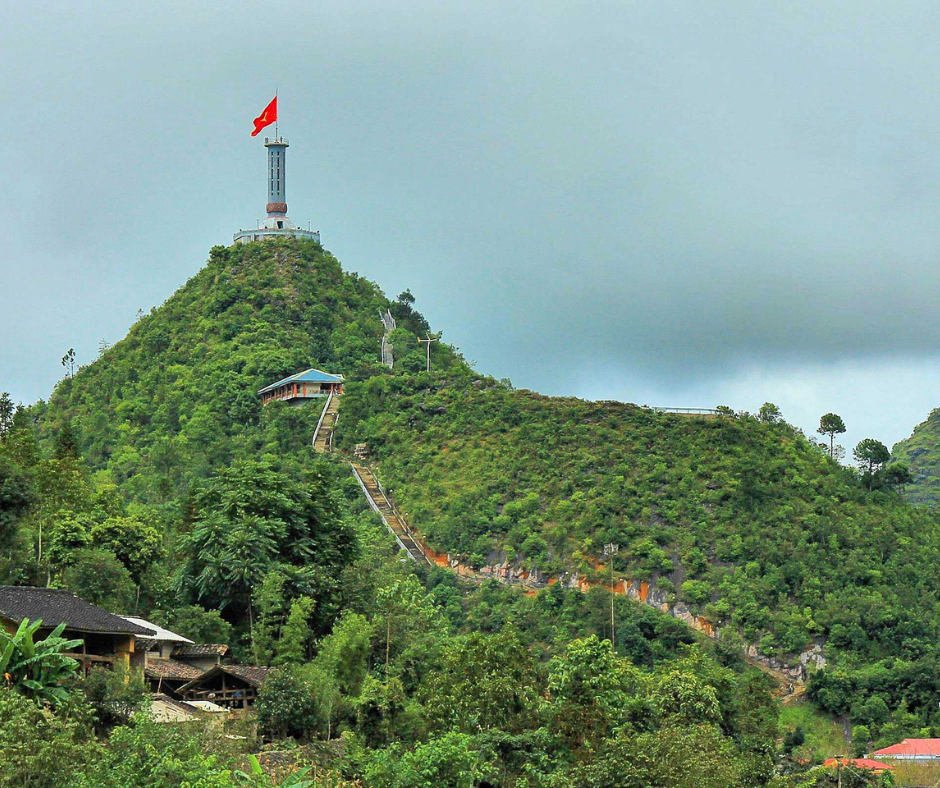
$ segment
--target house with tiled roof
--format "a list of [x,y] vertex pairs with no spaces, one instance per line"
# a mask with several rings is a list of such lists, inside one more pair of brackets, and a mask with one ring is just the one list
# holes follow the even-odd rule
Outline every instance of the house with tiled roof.
[[176,646],[187,644],[193,644],[192,640],[142,618],[131,616],[122,616],[129,622],[154,631],[154,636],[147,638],[138,638],[138,650],[146,653],[148,659],[159,658],[169,658]]
[[205,670],[172,658],[172,653],[176,648],[196,645],[192,640],[140,617],[125,616],[125,620],[154,631],[153,637],[137,639],[137,651],[143,654],[143,660],[139,663],[152,692],[172,694],[179,686],[201,675]]
[[190,644],[178,644],[171,653],[172,658],[198,668],[203,672],[219,665],[230,654],[230,647],[225,644]]
[[189,682],[202,676],[205,671],[191,665],[172,659],[150,659],[144,669],[144,675],[151,693],[177,696],[179,688]]
[[262,399],[262,406],[274,401],[284,401],[293,405],[303,404],[311,399],[323,397],[333,394],[341,394],[343,389],[344,377],[312,368],[287,377],[258,390],[258,394]]
[[269,672],[270,668],[238,665],[218,665],[197,678],[181,686],[177,691],[180,697],[187,701],[209,701],[229,709],[246,709],[254,703],[259,688]]
[[32,622],[40,620],[44,623],[36,635],[41,639],[60,624],[66,624],[63,636],[69,639],[82,639],[81,649],[68,655],[80,662],[85,670],[95,664],[107,666],[143,666],[144,655],[137,647],[137,639],[147,640],[156,634],[154,630],[109,612],[80,598],[67,590],[27,586],[0,586],[0,625],[12,634],[25,618]]
[[940,761],[940,739],[916,739],[912,738],[871,753],[871,757],[881,759],[891,759],[911,761]]

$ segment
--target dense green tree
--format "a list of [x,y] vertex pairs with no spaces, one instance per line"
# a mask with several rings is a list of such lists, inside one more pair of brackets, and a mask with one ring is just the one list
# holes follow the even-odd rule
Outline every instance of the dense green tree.
[[19,466],[10,458],[0,452],[0,543],[7,545],[11,544],[15,524],[18,517],[24,513],[32,500],[33,496],[27,477]]
[[544,704],[543,713],[549,728],[573,749],[577,750],[599,741],[645,706],[637,693],[640,677],[635,669],[614,654],[610,641],[592,637],[571,641],[566,647],[563,655],[553,658],[549,665],[547,682],[548,698]]
[[540,695],[541,683],[535,663],[516,630],[511,626],[496,634],[475,633],[453,640],[445,647],[439,667],[432,673],[425,686],[425,706],[433,722],[444,730],[455,729],[470,733],[495,728],[516,733],[532,724]]
[[903,497],[905,486],[913,482],[914,478],[907,464],[902,462],[895,462],[884,469],[884,478],[885,482],[895,489],[899,497]]
[[223,619],[218,610],[208,610],[196,605],[190,605],[176,609],[167,614],[158,614],[153,619],[155,623],[163,624],[172,630],[199,643],[207,643],[226,644],[232,641],[232,629],[231,624]]
[[95,744],[89,709],[80,701],[71,703],[55,712],[1,685],[0,688],[0,785],[19,788],[66,788],[67,782],[85,771],[98,754]]
[[12,430],[14,422],[14,416],[16,409],[12,400],[8,392],[0,392],[0,442],[4,439],[8,433]]
[[334,680],[342,693],[348,696],[358,696],[369,669],[370,642],[375,632],[374,625],[362,615],[354,612],[346,612],[336,622],[331,633],[322,641],[316,660],[317,667]]
[[758,417],[760,421],[767,423],[775,423],[782,420],[782,414],[778,406],[769,402],[765,402],[760,408],[758,412]]
[[315,600],[310,597],[298,597],[292,601],[288,616],[282,628],[276,647],[276,664],[299,664],[309,659],[312,655],[313,631],[310,625],[311,619],[316,606]]
[[254,707],[258,715],[259,724],[271,735],[278,738],[284,738],[289,735],[304,736],[316,723],[317,706],[314,697],[314,690],[306,680],[303,674],[295,668],[283,667],[271,671],[262,684]]
[[195,516],[191,531],[183,538],[183,547],[188,559],[179,576],[181,590],[190,590],[197,601],[222,608],[234,605],[246,611],[252,628],[254,621],[252,593],[275,564],[297,566],[296,587],[317,599],[321,607],[329,608],[326,597],[335,592],[335,582],[322,570],[341,565],[354,555],[355,547],[351,531],[342,519],[322,477],[313,475],[301,483],[273,469],[268,461],[241,461],[226,469],[197,492],[194,499]]
[[471,737],[465,734],[450,732],[419,745],[412,751],[393,746],[387,749],[373,752],[363,771],[367,784],[376,788],[440,788],[445,785],[454,788],[476,788],[485,784],[497,774],[490,754],[480,751]]
[[113,553],[101,548],[91,548],[77,551],[73,554],[71,563],[63,574],[63,584],[72,592],[89,602],[120,614],[130,614],[134,609],[135,585],[129,572]]
[[128,725],[136,713],[146,709],[148,702],[147,688],[142,672],[118,666],[114,669],[94,668],[81,680],[80,689],[94,714],[96,731],[100,734],[109,731],[119,725]]
[[137,582],[144,571],[161,553],[162,541],[159,531],[151,525],[146,524],[135,518],[123,516],[112,516],[90,528],[90,534],[93,544],[108,550],[114,554],[128,570]]
[[820,434],[828,435],[830,443],[829,448],[830,457],[835,457],[834,436],[846,432],[846,427],[841,417],[833,413],[827,413],[822,416],[817,431]]
[[853,455],[867,477],[869,490],[872,489],[875,473],[890,460],[890,452],[884,444],[872,438],[866,438],[859,442],[853,451]]
[[204,788],[235,788],[232,771],[227,759],[214,752],[205,729],[199,727],[161,724],[142,720],[133,725],[117,727],[111,735],[107,747],[100,750],[99,755],[86,769],[68,775],[69,788]]

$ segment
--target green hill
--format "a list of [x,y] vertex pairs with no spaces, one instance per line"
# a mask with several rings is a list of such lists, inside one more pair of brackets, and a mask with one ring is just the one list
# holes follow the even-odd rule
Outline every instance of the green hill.
[[[337,259],[314,243],[289,243],[213,248],[207,265],[163,304],[135,324],[126,336],[94,362],[60,383],[47,404],[34,410],[48,441],[68,422],[85,460],[131,499],[150,504],[171,503],[196,480],[207,476],[236,458],[267,453],[303,456],[319,414],[311,408],[289,408],[279,403],[262,410],[257,389],[310,366],[348,374],[377,364],[381,334],[380,312],[390,308],[399,321],[398,342],[412,341],[412,355],[399,351],[401,368],[417,369],[425,362],[412,334],[428,330],[424,319],[405,303],[388,300],[374,283],[342,269]],[[435,363],[441,366],[462,365],[447,345],[435,345]]]
[[[442,376],[433,384],[381,376],[350,386],[343,404],[345,442],[367,440],[400,504],[433,547],[458,555],[472,565],[508,561],[552,575],[573,570],[591,576],[607,541],[619,544],[618,575],[632,579],[654,580],[716,624],[733,624],[766,653],[794,654],[816,639],[826,641],[832,675],[848,670],[848,684],[869,687],[863,673],[872,665],[891,679],[882,688],[888,708],[919,706],[924,721],[935,719],[933,694],[909,695],[908,673],[927,670],[933,692],[940,690],[936,665],[940,568],[940,529],[936,513],[904,503],[893,491],[866,491],[855,473],[830,460],[814,443],[786,423],[765,423],[747,415],[705,419],[657,413],[630,405],[544,397],[491,383],[469,386]],[[847,701],[823,694],[820,700],[834,713],[848,712]],[[877,727],[878,719],[859,710],[856,721]]]
[[910,502],[936,506],[940,501],[940,409],[933,410],[927,420],[916,426],[910,437],[895,444],[892,450],[892,460],[900,461],[907,464],[913,477],[913,482],[906,487],[905,496]]
[[[342,270],[336,259],[312,243],[215,248],[206,267],[100,359],[60,385],[46,408],[37,412],[48,439],[67,420],[88,463],[130,499],[155,508],[173,521],[193,484],[240,458],[273,455],[283,462],[308,463],[316,408],[260,407],[254,391],[266,383],[312,365],[348,376],[336,440],[347,449],[366,441],[410,521],[432,545],[474,566],[505,561],[549,576],[575,572],[592,577],[606,542],[618,543],[617,574],[635,580],[650,580],[717,625],[729,625],[766,654],[790,658],[815,641],[826,642],[830,663],[839,668],[871,663],[903,673],[897,663],[933,656],[939,636],[940,529],[934,512],[909,506],[890,490],[866,491],[851,470],[842,468],[791,426],[745,415],[704,418],[664,414],[621,403],[594,403],[517,391],[473,372],[447,344],[434,344],[431,374],[424,373],[422,351],[415,338],[429,327],[406,299],[390,302],[373,283]],[[391,309],[399,320],[394,373],[377,363],[383,309]],[[886,695],[889,707],[912,702],[897,688]]]
[[[940,516],[885,489],[869,490],[790,425],[744,414],[705,418],[662,414],[628,404],[545,397],[513,388],[471,370],[453,347],[435,342],[429,374],[417,338],[430,328],[405,294],[393,301],[313,243],[289,241],[212,249],[208,265],[97,360],[58,385],[49,400],[20,413],[0,455],[0,528],[10,529],[10,551],[0,562],[6,580],[109,588],[126,607],[131,599],[117,579],[132,579],[141,611],[208,629],[228,623],[243,657],[296,663],[337,646],[329,672],[339,682],[343,660],[359,653],[370,681],[345,675],[338,715],[372,747],[423,741],[454,723],[427,689],[427,681],[453,679],[467,654],[446,651],[447,636],[494,636],[514,621],[523,647],[563,673],[564,659],[611,659],[576,638],[609,634],[609,597],[600,587],[585,596],[553,586],[529,597],[501,587],[463,588],[444,571],[419,572],[397,561],[340,461],[316,457],[309,447],[318,409],[259,404],[258,388],[310,366],[347,375],[335,440],[343,450],[366,442],[383,480],[429,545],[474,567],[502,563],[549,578],[569,573],[597,580],[605,542],[618,543],[618,576],[655,582],[660,591],[725,629],[716,659],[735,668],[735,632],[766,654],[790,658],[812,643],[825,643],[829,666],[811,679],[810,694],[823,710],[850,718],[862,735],[880,741],[940,729]],[[631,691],[646,704],[664,664],[688,654],[698,667],[682,667],[717,691],[721,709],[699,724],[722,718],[719,745],[747,750],[744,694],[755,689],[711,662],[675,622],[621,600],[616,603],[618,653],[650,671]],[[555,784],[604,785],[604,775],[577,772],[589,752],[613,752],[611,741],[578,742],[574,732],[525,715],[529,699],[490,743],[506,763],[565,741],[572,771]],[[394,371],[378,365],[382,310],[396,317]],[[284,635],[299,603],[307,639]],[[552,680],[534,668],[533,697],[547,698]],[[640,723],[617,700],[616,731]],[[191,605],[221,610],[226,621],[207,619]],[[768,764],[767,730],[762,729],[761,769]],[[628,692],[626,673],[614,694]]]

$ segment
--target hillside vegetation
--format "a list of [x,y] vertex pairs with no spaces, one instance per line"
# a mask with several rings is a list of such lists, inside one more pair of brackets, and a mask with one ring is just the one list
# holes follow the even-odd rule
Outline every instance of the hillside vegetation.
[[[313,408],[293,409],[277,404],[262,411],[256,391],[263,386],[314,365],[327,371],[355,370],[375,364],[381,335],[380,310],[391,308],[400,321],[400,335],[427,329],[423,318],[414,315],[406,303],[389,301],[374,283],[343,270],[335,258],[316,244],[297,243],[267,246],[258,244],[212,249],[208,264],[172,297],[133,326],[127,337],[57,387],[47,406],[33,409],[47,440],[68,424],[86,461],[132,499],[148,503],[173,501],[196,478],[203,478],[240,456],[255,456],[267,452],[298,454],[308,443],[318,415]],[[415,342],[411,358],[400,350],[401,368],[416,370],[424,360]],[[435,347],[436,363],[457,363],[447,346]]]
[[[858,747],[922,731],[939,733],[938,530],[934,513],[908,506],[889,490],[870,491],[787,424],[740,415],[707,420],[657,414],[630,405],[539,397],[476,373],[445,343],[434,343],[430,374],[416,337],[430,329],[407,292],[390,301],[375,284],[347,271],[316,243],[289,241],[213,249],[207,266],[161,306],[134,324],[126,338],[58,385],[49,400],[0,418],[0,582],[62,585],[114,610],[137,612],[200,641],[232,642],[237,660],[279,666],[259,703],[262,728],[270,738],[345,739],[340,770],[377,788],[421,788],[440,785],[610,788],[826,784],[824,775],[774,776],[774,762],[799,770],[796,731],[780,731],[767,677],[747,671],[733,630],[768,652],[794,652],[816,639],[826,641],[831,667],[813,679],[812,695],[823,710],[852,717]],[[583,594],[553,585],[530,597],[495,583],[469,588],[447,572],[402,561],[339,457],[316,457],[309,446],[319,409],[259,404],[257,388],[310,366],[347,375],[336,438],[345,450],[367,441],[385,482],[430,543],[475,565],[504,560],[548,574],[597,574],[604,542],[620,544],[617,574],[656,582],[726,629],[726,640],[702,645],[676,620],[618,598],[614,603],[616,649],[610,645],[610,595],[600,587]],[[85,753],[97,780],[132,781],[117,768],[155,750],[146,729],[118,727],[109,747]],[[28,711],[1,696],[1,725],[23,737],[60,736],[52,728],[35,731]],[[384,309],[396,316],[394,372],[377,364]],[[62,719],[62,751],[78,744],[86,723]]]
[[892,460],[906,463],[913,477],[913,483],[907,486],[905,496],[910,502],[936,506],[940,501],[940,408],[931,412],[927,420],[916,426],[910,437],[895,444],[892,450]]
[[937,662],[940,529],[934,512],[905,504],[893,490],[867,490],[854,471],[842,467],[788,424],[741,415],[707,419],[657,413],[630,405],[544,397],[487,381],[471,383],[443,374],[435,379],[379,376],[351,385],[343,403],[342,437],[347,442],[367,440],[401,506],[433,546],[477,565],[508,560],[551,576],[570,570],[595,577],[605,542],[621,545],[615,569],[620,577],[655,581],[718,625],[730,624],[767,653],[797,653],[815,640],[826,641],[831,669],[816,677],[815,698],[832,713],[848,713],[870,731],[894,735],[890,713],[902,709],[921,725],[938,724],[935,699],[940,690]]

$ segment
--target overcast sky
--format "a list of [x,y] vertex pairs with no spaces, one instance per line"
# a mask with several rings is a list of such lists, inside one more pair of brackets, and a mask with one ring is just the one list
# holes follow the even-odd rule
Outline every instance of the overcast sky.
[[46,396],[63,371],[58,360],[72,346],[83,363],[95,358],[100,340],[120,340],[139,310],[158,305],[202,266],[209,250],[264,213],[265,153],[260,139],[250,139],[251,122],[279,88],[282,133],[290,139],[288,197],[292,219],[320,230],[324,244],[351,269],[377,281],[392,296],[410,286],[421,311],[484,372],[542,392],[674,406],[729,406],[752,411],[771,399],[791,422],[812,432],[820,414],[834,409],[848,422],[847,447],[870,435],[892,445],[940,403],[940,6],[932,2],[830,3],[694,2],[315,2],[0,2],[0,102],[4,106],[0,172],[0,385],[24,403]]

